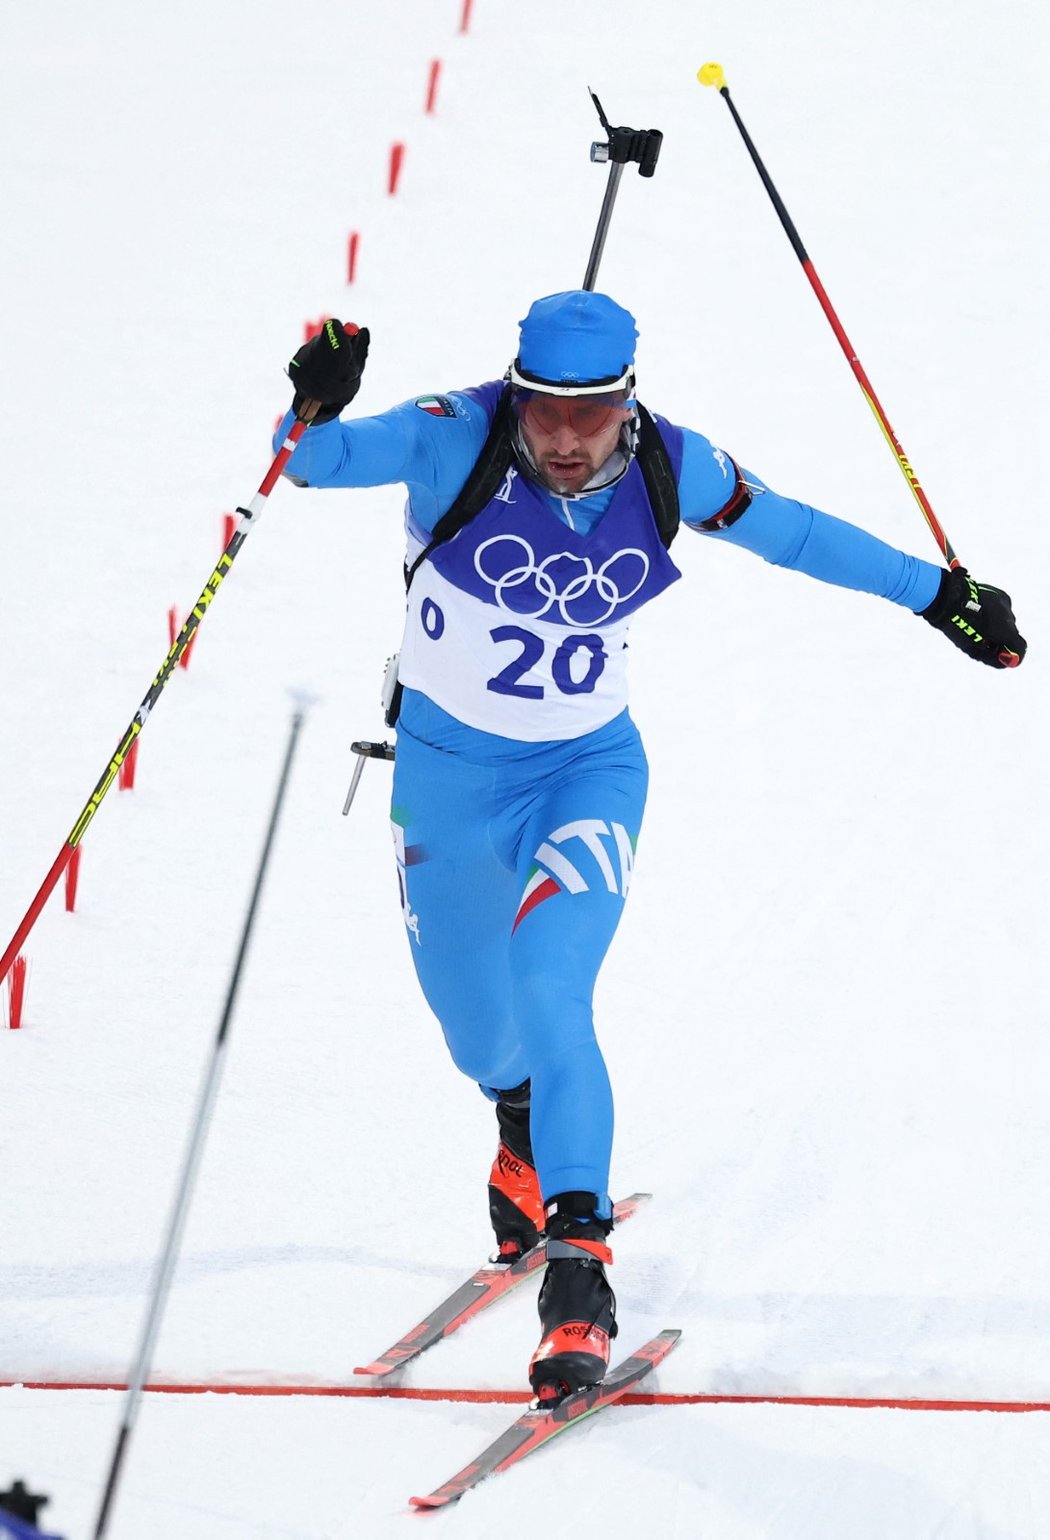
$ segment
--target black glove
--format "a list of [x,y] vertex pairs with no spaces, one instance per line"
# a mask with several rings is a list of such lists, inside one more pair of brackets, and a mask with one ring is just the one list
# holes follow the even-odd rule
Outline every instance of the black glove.
[[308,419],[312,426],[332,420],[351,402],[358,391],[367,356],[370,338],[368,328],[359,329],[351,322],[347,326],[332,318],[326,322],[320,331],[298,350],[289,364],[288,372],[296,390],[292,407],[299,418],[304,407],[320,402],[320,408]]
[[975,582],[962,567],[942,573],[938,593],[921,615],[970,657],[993,668],[1018,667],[1025,655],[1028,645],[1017,630],[1009,595],[1000,589]]

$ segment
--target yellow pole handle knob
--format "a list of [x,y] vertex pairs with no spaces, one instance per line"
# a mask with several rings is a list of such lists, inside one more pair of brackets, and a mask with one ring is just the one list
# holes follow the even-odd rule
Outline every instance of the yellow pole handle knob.
[[719,63],[710,62],[704,64],[697,73],[697,78],[702,85],[712,86],[721,91],[726,85],[723,67]]

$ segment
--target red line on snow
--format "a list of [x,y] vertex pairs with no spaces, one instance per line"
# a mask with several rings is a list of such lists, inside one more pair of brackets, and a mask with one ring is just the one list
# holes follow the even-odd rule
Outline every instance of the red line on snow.
[[[748,1404],[951,1412],[1050,1412],[1050,1402],[1040,1402],[864,1397],[697,1393],[636,1393],[624,1395],[618,1405],[658,1405],[662,1406]],[[523,1404],[532,1399],[530,1391],[516,1390],[355,1385],[180,1383],[148,1383],[146,1392],[169,1394],[214,1394],[252,1396],[301,1396],[351,1398],[373,1398],[501,1404]],[[20,1388],[38,1390],[126,1391],[126,1384],[114,1382],[0,1381],[0,1388]]]
[[636,1393],[623,1398],[623,1403],[668,1405],[703,1404],[772,1404],[776,1405],[955,1412],[1050,1412],[1050,1402],[988,1401],[969,1401],[944,1399],[893,1398],[781,1395],[737,1395],[710,1393],[660,1394]]

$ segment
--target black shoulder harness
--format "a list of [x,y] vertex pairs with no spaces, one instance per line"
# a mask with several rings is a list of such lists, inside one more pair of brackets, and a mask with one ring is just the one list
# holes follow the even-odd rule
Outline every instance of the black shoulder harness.
[[642,472],[660,539],[665,548],[669,548],[678,531],[680,516],[677,483],[666,447],[652,414],[639,401],[638,405],[639,427],[637,458]]
[[505,389],[494,412],[488,435],[477,460],[452,504],[436,523],[429,542],[410,566],[405,563],[405,584],[408,589],[417,570],[436,548],[450,540],[482,510],[500,488],[513,461],[511,394],[509,389]]
[[[499,489],[514,461],[511,395],[509,389],[505,389],[494,413],[489,432],[478,459],[452,504],[435,525],[429,542],[405,571],[406,590],[410,585],[417,570],[436,548],[450,540],[483,509]],[[667,450],[654,418],[640,402],[638,408],[640,426],[637,455],[661,541],[666,549],[674,539],[679,527],[679,502],[676,481]]]

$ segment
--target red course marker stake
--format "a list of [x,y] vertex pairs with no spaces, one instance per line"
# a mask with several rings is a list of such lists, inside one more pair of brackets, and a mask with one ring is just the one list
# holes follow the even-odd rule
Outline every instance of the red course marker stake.
[[388,181],[388,193],[392,195],[396,194],[404,157],[405,145],[399,141],[391,145]]
[[[136,737],[130,747],[118,774],[118,790],[134,790],[139,742],[140,738]],[[79,853],[79,845],[76,852]],[[71,858],[71,864],[75,858]]]
[[81,848],[79,844],[74,851],[66,868],[65,881],[65,907],[67,912],[74,912],[81,855]]
[[[176,638],[180,633],[181,627],[177,617],[178,613],[176,607],[172,605],[168,612],[168,619],[170,647],[174,647]],[[188,669],[189,663],[196,637],[196,630],[187,643],[178,660],[179,666],[184,669]]]
[[425,106],[425,113],[430,114],[435,113],[437,91],[441,68],[441,63],[440,59],[435,59],[430,64]]
[[347,259],[347,282],[352,284],[355,280],[360,238],[359,232],[353,232],[348,236]]
[[462,34],[468,33],[471,16],[473,0],[463,0],[463,2],[459,32]]
[[9,1029],[20,1029],[22,1022],[22,1014],[27,974],[27,960],[20,955],[14,959],[8,976],[9,994]]

